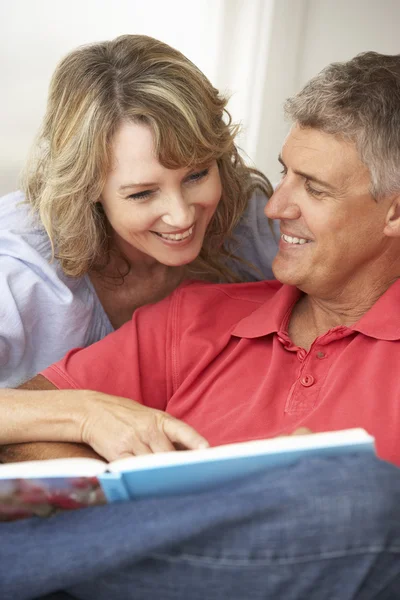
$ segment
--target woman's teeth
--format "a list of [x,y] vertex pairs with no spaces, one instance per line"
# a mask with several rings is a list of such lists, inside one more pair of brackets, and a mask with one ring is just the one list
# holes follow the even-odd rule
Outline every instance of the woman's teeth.
[[155,232],[157,235],[166,240],[179,241],[183,240],[187,238],[192,234],[194,227],[194,225],[184,232],[175,234],[168,234],[157,232]]
[[282,234],[281,233],[281,237],[286,243],[293,244],[304,244],[309,242],[309,240],[302,238],[293,237],[288,235]]

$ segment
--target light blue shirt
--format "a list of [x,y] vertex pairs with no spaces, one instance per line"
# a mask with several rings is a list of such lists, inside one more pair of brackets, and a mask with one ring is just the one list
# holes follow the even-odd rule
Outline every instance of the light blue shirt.
[[[65,276],[57,260],[50,262],[51,248],[49,239],[45,231],[20,192],[14,192],[0,199],[0,387],[15,387],[32,377],[52,363],[62,358],[70,348],[90,345],[114,330],[100,302],[88,277],[72,278]],[[236,254],[254,264],[260,272],[254,271],[244,265],[232,266],[246,281],[272,278],[271,263],[277,250],[277,243],[262,212],[267,198],[257,193],[251,200],[247,212],[234,234],[238,244]]]

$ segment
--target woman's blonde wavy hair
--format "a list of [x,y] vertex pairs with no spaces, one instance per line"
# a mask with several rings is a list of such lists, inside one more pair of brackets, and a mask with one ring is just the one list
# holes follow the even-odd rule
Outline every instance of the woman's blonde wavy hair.
[[23,178],[22,187],[27,199],[38,214],[52,243],[53,253],[59,260],[63,270],[69,276],[78,277],[107,264],[110,251],[110,241],[106,219],[98,201],[112,165],[111,144],[115,132],[124,121],[146,123],[152,129],[158,159],[164,167],[173,169],[203,165],[215,159],[218,163],[223,190],[221,199],[207,230],[202,250],[198,258],[190,267],[195,276],[207,275],[220,280],[235,279],[225,265],[230,252],[227,242],[240,219],[254,190],[259,187],[269,196],[272,191],[269,182],[262,174],[246,166],[234,143],[237,128],[226,109],[227,100],[221,96],[199,69],[178,51],[155,39],[140,35],[123,35],[111,41],[91,44],[74,50],[60,62],[51,81],[46,114]]

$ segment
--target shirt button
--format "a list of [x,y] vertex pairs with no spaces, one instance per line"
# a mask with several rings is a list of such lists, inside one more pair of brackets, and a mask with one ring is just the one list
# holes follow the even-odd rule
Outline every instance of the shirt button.
[[309,387],[313,385],[315,381],[314,377],[311,375],[306,375],[301,378],[300,383],[305,387]]
[[298,349],[297,355],[299,360],[302,361],[304,360],[307,354],[306,350],[304,349],[300,349],[299,351]]
[[316,356],[318,359],[322,359],[326,356],[324,352],[320,351],[319,350],[316,354]]

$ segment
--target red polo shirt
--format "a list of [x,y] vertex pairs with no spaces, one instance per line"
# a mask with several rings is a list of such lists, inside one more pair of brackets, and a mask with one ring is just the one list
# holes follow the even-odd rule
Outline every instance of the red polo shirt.
[[383,458],[400,464],[400,281],[397,281],[355,325],[335,327],[316,339],[308,352],[292,344],[287,335],[288,320],[293,306],[301,294],[297,289],[277,282],[213,285],[196,282],[184,285],[162,302],[138,309],[130,322],[101,341],[85,349],[73,350],[62,360],[41,373],[59,388],[91,389],[131,398],[148,406],[163,410],[189,423],[213,445],[279,435],[304,425],[315,432],[361,426],[376,437],[378,454]]

